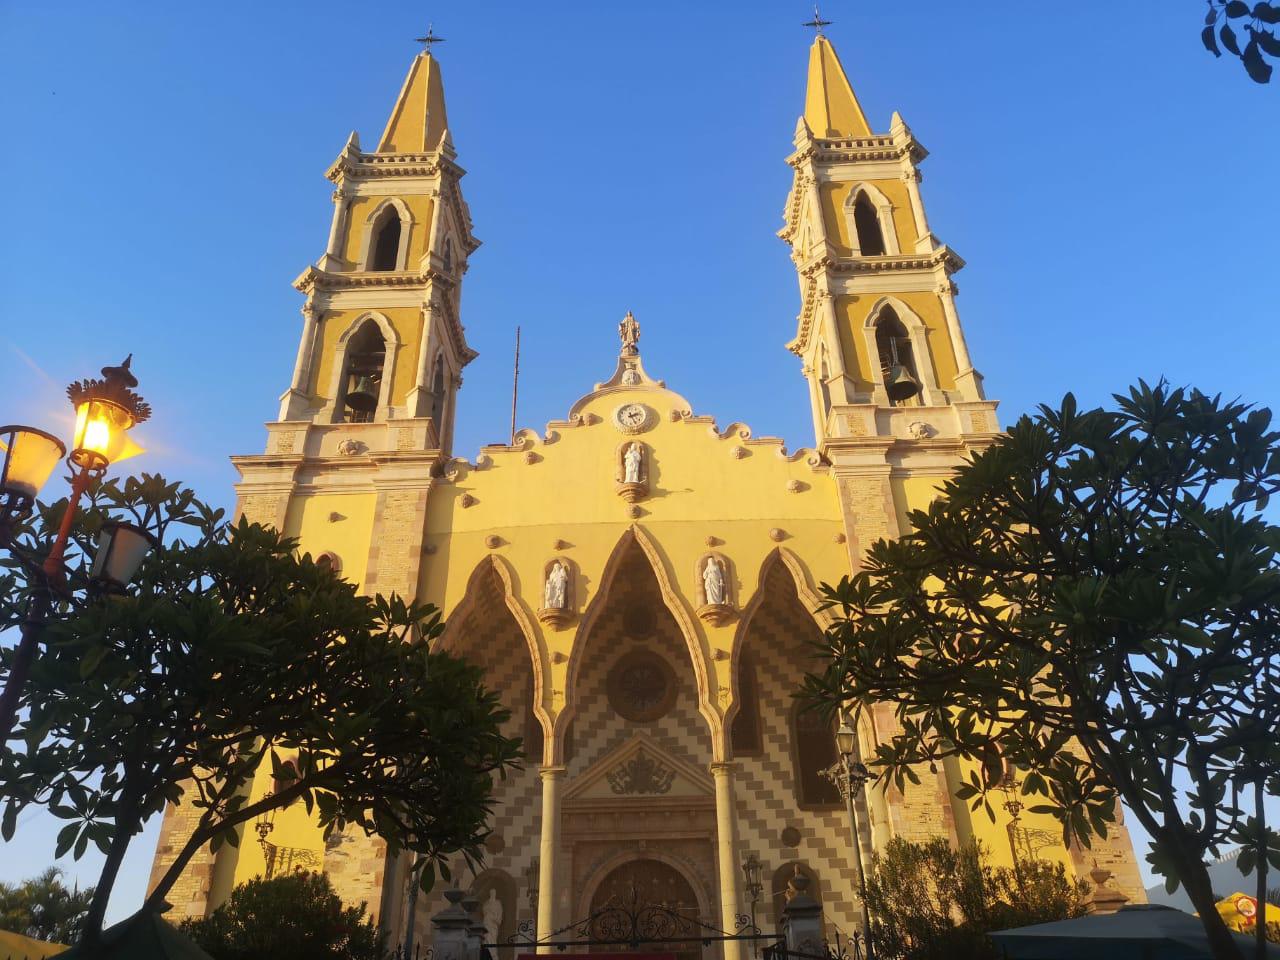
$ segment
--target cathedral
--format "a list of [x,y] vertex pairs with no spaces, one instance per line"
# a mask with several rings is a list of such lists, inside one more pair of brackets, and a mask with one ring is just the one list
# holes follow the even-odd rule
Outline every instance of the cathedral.
[[[788,879],[800,870],[823,905],[827,935],[850,935],[861,927],[856,868],[891,838],[980,840],[999,864],[1023,855],[1059,861],[1079,877],[1101,864],[1131,901],[1144,899],[1129,837],[1122,824],[1088,850],[1064,848],[1056,822],[1005,805],[994,823],[953,796],[968,770],[955,761],[921,773],[920,784],[863,790],[855,803],[862,850],[855,850],[847,806],[825,771],[838,761],[835,731],[794,699],[825,623],[817,588],[856,570],[869,543],[904,532],[907,510],[923,506],[962,460],[997,436],[998,418],[967,348],[951,278],[964,261],[930,231],[917,170],[928,153],[896,112],[883,133],[869,124],[830,40],[819,32],[809,51],[803,113],[797,121],[781,230],[799,280],[799,315],[787,347],[801,364],[813,418],[814,445],[794,450],[731,419],[696,410],[660,377],[662,357],[644,355],[641,320],[621,317],[617,357],[582,358],[582,396],[565,395],[566,415],[464,459],[452,447],[462,369],[475,358],[463,321],[462,281],[478,248],[447,116],[440,64],[428,47],[413,60],[379,139],[367,149],[354,132],[326,174],[334,186],[332,223],[323,254],[293,282],[304,298],[298,353],[262,454],[235,457],[239,513],[285,531],[368,593],[397,593],[437,604],[447,618],[442,647],[479,663],[511,712],[509,734],[525,738],[525,766],[498,784],[483,868],[461,880],[481,902],[490,936],[504,940],[521,930],[547,937],[627,890],[696,915],[707,927],[731,932],[743,915],[772,930]],[[247,828],[239,846],[201,852],[169,895],[176,917],[206,915],[241,881],[295,869],[323,869],[346,901],[366,904],[395,942],[429,943],[429,918],[444,906],[441,891],[415,893],[408,858],[389,856],[379,838],[347,833],[324,840],[299,803]],[[189,833],[194,810],[167,809],[155,859],[157,876]],[[863,755],[894,729],[891,709],[877,709],[856,734]],[[731,940],[704,952],[737,960],[751,949]],[[253,800],[273,788],[266,770],[253,783]]]

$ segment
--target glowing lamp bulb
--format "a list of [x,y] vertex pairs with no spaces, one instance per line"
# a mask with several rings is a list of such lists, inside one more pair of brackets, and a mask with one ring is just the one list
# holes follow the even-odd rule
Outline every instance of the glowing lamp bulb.
[[78,405],[72,457],[80,465],[86,467],[102,467],[137,452],[128,439],[127,432],[133,425],[134,419],[126,409],[112,402],[100,399],[90,399]]

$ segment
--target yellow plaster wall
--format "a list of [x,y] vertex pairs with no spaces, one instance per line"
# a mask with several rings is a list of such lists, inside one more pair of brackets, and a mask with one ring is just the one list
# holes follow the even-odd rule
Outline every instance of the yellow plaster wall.
[[[341,560],[343,577],[360,586],[365,580],[376,495],[372,493],[328,494],[295,497],[289,505],[285,521],[285,534],[299,539],[301,549],[315,557],[325,552],[334,552]],[[334,521],[329,518],[335,512],[341,519]]]
[[[276,811],[273,828],[268,839],[278,847],[291,847],[309,850],[316,854],[318,862],[323,862],[324,846],[323,834],[314,817],[307,813],[305,804],[299,800],[287,807]],[[245,825],[235,866],[233,887],[257,876],[265,875],[266,859],[253,823]],[[271,766],[269,756],[260,767],[253,782],[249,803],[257,802],[272,789]]]
[[[387,198],[383,196],[360,196],[352,199],[348,209],[348,225],[343,241],[341,255],[350,265],[361,266],[361,255],[365,247],[365,235],[370,226],[368,220]],[[406,267],[413,268],[426,252],[429,239],[434,206],[434,202],[430,197],[422,195],[406,195],[398,198],[409,208],[411,219]]]
[[[871,390],[873,357],[868,356],[864,328],[867,316],[881,298],[877,293],[837,297],[836,310],[841,340],[841,345],[847,368],[854,376],[859,390]],[[904,292],[891,295],[916,313],[925,325],[930,358],[938,387],[945,390],[954,390],[957,370],[954,352],[947,329],[945,313],[938,295],[927,292]]]
[[[489,554],[499,556],[509,570],[515,594],[531,622],[548,676],[544,688],[563,691],[567,664],[549,665],[552,653],[570,654],[582,616],[599,593],[608,561],[629,528],[637,524],[654,543],[664,572],[692,624],[702,656],[716,674],[715,689],[729,687],[729,659],[712,660],[712,650],[731,651],[739,621],[717,628],[696,619],[698,560],[711,549],[730,560],[733,597],[742,609],[756,593],[762,565],[779,546],[797,554],[811,588],[848,572],[847,548],[836,537],[844,531],[834,481],[826,469],[816,469],[803,458],[791,461],[779,454],[780,445],[747,443],[736,433],[722,440],[707,422],[670,421],[669,412],[686,404],[670,391],[638,388],[612,392],[591,401],[583,411],[593,422],[585,426],[556,427],[553,441],[545,443],[529,430],[523,434],[530,444],[526,451],[488,450],[492,466],[462,469],[454,484],[436,484],[427,503],[426,545],[418,597],[439,604],[448,616],[463,599],[472,573]],[[657,413],[654,428],[635,437],[650,451],[650,495],[640,502],[641,516],[632,520],[615,484],[619,446],[631,440],[612,425],[613,411],[625,402],[643,402]],[[566,556],[576,567],[574,607],[578,617],[563,630],[543,626],[533,617],[542,600],[542,573],[553,556]],[[485,545],[489,534],[501,538],[496,549]],[[785,531],[781,543],[769,537],[772,529]],[[461,506],[464,494],[476,498],[472,507]],[[569,544],[562,552],[553,547],[557,539]],[[748,452],[739,459],[732,452],[739,446]],[[553,712],[563,704],[544,700]]]
[[[401,341],[392,373],[391,404],[402,405],[413,385],[422,332],[421,312],[418,308],[398,307],[379,310],[393,325]],[[338,341],[357,318],[367,312],[362,310],[334,310],[326,313],[320,321],[319,352],[310,388],[311,395],[327,401],[333,399],[329,394],[332,375],[339,352]]]
[[905,182],[896,180],[858,180],[847,182],[828,182],[821,185],[822,214],[827,228],[827,236],[843,256],[853,255],[850,232],[852,228],[851,215],[844,206],[855,186],[862,182],[872,185],[882,192],[893,207],[893,223],[900,251],[913,250],[918,237],[910,205],[910,197]]

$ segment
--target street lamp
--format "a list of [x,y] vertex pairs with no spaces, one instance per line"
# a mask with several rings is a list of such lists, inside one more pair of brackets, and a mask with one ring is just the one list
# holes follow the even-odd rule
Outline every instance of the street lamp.
[[871,776],[866,766],[857,760],[857,735],[846,714],[842,712],[840,725],[836,733],[836,745],[840,758],[836,763],[822,771],[823,776],[836,785],[845,803],[850,823],[851,840],[854,851],[862,910],[863,939],[868,960],[874,960],[872,933],[858,818],[856,808],[856,799]]
[[18,425],[0,426],[0,453],[4,456],[0,467],[0,538],[7,540],[13,528],[31,515],[37,494],[66,452],[64,444],[54,436],[36,429]]
[[[757,905],[763,890],[763,885],[761,879],[762,864],[754,852],[750,852],[741,866],[745,875],[746,890],[751,907],[751,920],[752,928],[751,932],[754,937],[760,935],[757,923]],[[754,938],[752,943],[754,957],[757,953],[757,942]]]
[[[35,583],[21,627],[21,639],[13,654],[9,674],[0,697],[0,742],[7,741],[16,719],[18,702],[36,652],[40,636],[52,610],[53,594],[65,592],[65,553],[79,500],[93,481],[102,477],[110,464],[142,452],[128,437],[128,430],[150,417],[150,407],[134,390],[139,383],[130,370],[131,354],[120,366],[102,368],[102,377],[76,381],[66,391],[77,413],[70,456],[66,456],[71,493],[51,549],[42,562],[36,562],[14,544],[14,529],[33,513],[36,496],[67,450],[60,440],[41,430],[15,425],[0,428],[0,545],[8,548]],[[116,593],[121,593],[147,552],[157,545],[150,534],[133,524],[117,523],[104,526],[90,572],[94,587]]]

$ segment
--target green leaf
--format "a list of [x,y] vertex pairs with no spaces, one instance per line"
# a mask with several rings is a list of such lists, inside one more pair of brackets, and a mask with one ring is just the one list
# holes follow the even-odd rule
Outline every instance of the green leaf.
[[422,867],[419,881],[420,889],[423,893],[430,893],[435,883],[435,868],[433,863],[429,861]]
[[1248,74],[1256,83],[1265,84],[1270,81],[1273,69],[1263,58],[1256,35],[1248,43],[1242,56],[1242,61]]
[[54,859],[59,859],[66,855],[71,849],[75,842],[80,823],[72,823],[64,826],[58,833],[56,840]]
[[1225,7],[1226,15],[1231,18],[1240,18],[1249,15],[1249,6],[1242,0],[1229,0]]
[[1270,24],[1280,24],[1280,5],[1264,2],[1257,2],[1252,12],[1254,17],[1262,22]]
[[[1250,32],[1263,52],[1274,57],[1280,57],[1280,43],[1275,34],[1269,31],[1259,30]],[[1265,493],[1258,498],[1258,509],[1262,510],[1266,508]]]
[[1230,52],[1237,56],[1241,56],[1241,50],[1235,32],[1228,23],[1224,22],[1219,31],[1219,36],[1223,46]]

